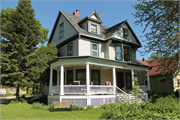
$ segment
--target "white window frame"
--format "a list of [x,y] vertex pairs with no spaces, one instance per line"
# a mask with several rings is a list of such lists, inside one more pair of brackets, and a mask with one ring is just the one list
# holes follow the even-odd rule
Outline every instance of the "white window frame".
[[[93,56],[93,52],[96,52],[97,54],[98,55],[93,57],[95,57],[99,57],[98,48],[98,43],[92,42],[91,43],[92,49],[91,47],[92,54],[91,55]],[[94,50],[93,48],[93,44],[97,46],[97,50]]]
[[[63,37],[64,35],[64,23],[61,23],[59,26],[59,39]],[[61,28],[62,28],[62,29],[61,30]]]
[[[98,26],[94,24],[91,24],[90,28],[91,27],[91,34],[92,33],[97,34],[97,28]],[[94,28],[92,28],[93,27],[95,27],[95,31],[94,29],[93,31]]]
[[[88,32],[95,34],[100,35],[100,25],[96,23],[89,21],[88,22]],[[93,25],[96,26],[96,32],[92,32],[91,26]]]

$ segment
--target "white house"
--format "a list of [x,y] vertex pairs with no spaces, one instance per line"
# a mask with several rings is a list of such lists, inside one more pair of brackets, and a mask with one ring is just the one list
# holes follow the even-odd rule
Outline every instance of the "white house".
[[[54,25],[49,41],[57,44],[57,46],[59,53],[59,57],[49,62],[50,66],[50,84],[49,89],[48,104],[52,103],[52,101],[70,101],[74,104],[87,106],[88,105],[98,106],[101,104],[112,102],[115,102],[118,92],[125,93],[122,89],[124,86],[127,90],[131,90],[134,84],[132,80],[136,72],[147,71],[147,78],[148,84],[149,82],[148,70],[152,67],[140,64],[136,60],[136,50],[142,46],[140,42],[130,26],[126,20],[115,25],[111,27],[109,27],[102,25],[103,21],[96,11],[93,12],[89,15],[82,19],[80,16],[79,10],[76,10],[73,15],[60,11],[59,12]],[[141,86],[146,89],[150,89],[150,85],[147,86],[143,85]],[[57,74],[57,77],[53,77],[53,74]]]

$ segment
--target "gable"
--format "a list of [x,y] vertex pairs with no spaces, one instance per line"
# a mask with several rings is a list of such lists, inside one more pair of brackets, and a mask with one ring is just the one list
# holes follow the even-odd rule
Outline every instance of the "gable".
[[[138,42],[133,35],[131,31],[127,26],[126,24],[122,24],[119,28],[119,29],[116,30],[112,37],[126,41],[132,42],[138,44],[140,44]],[[124,29],[128,31],[127,39],[124,38]]]
[[97,20],[99,19],[94,15],[93,14],[90,18]]
[[[51,36],[52,36],[51,38],[51,42],[56,43],[57,45],[61,43],[67,39],[77,34],[77,32],[67,19],[65,18],[63,14],[60,13],[59,17],[58,15],[59,19],[57,19],[57,20],[53,29],[54,29],[54,31]],[[60,38],[60,30],[59,26],[62,25],[63,23],[63,37]]]

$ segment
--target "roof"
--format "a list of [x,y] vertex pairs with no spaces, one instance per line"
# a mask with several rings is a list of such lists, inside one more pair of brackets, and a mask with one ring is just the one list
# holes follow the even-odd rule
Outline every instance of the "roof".
[[[50,36],[48,44],[49,43],[52,41],[52,38],[56,29],[57,25],[61,15],[63,15],[69,22],[79,34],[89,35],[90,36],[98,38],[104,41],[107,41],[107,38],[110,38],[116,31],[117,30],[119,29],[124,22],[130,30],[133,35],[135,38],[137,42],[140,46],[138,47],[141,47],[141,44],[139,40],[131,28],[127,21],[128,20],[126,20],[115,25],[111,27],[103,26],[105,25],[100,24],[100,33],[101,31],[100,35],[98,35],[90,33],[84,29],[79,25],[79,21],[80,22],[84,19],[88,18],[93,14],[97,14],[97,15],[99,14],[95,11],[93,12],[89,15],[84,18],[78,17],[68,13],[61,11],[59,11],[58,15],[55,22],[53,29]],[[99,16],[99,21],[103,22],[102,21],[102,20]]]
[[144,65],[152,66],[152,68],[153,69],[149,70],[149,76],[160,75],[164,73],[166,74],[170,73],[174,73],[177,67],[175,64],[171,65],[166,65],[169,67],[164,67],[166,62],[168,64],[171,59],[170,60],[171,57],[167,58],[161,59],[150,61],[144,61],[136,60],[139,62]]
[[147,68],[151,69],[151,66],[143,65],[136,64],[132,63],[127,63],[115,60],[105,59],[107,58],[102,58],[91,56],[69,56],[65,57],[59,57],[48,62],[48,64],[51,64],[58,61],[67,60],[83,59],[97,60],[106,62],[119,64],[122,65],[131,65],[141,67]]

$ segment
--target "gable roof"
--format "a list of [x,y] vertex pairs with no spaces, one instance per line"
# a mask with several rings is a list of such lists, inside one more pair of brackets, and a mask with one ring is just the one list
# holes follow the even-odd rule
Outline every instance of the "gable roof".
[[52,31],[48,42],[49,43],[51,42],[55,31],[59,20],[62,14],[66,19],[78,33],[79,34],[88,36],[92,37],[96,37],[95,38],[103,41],[107,41],[108,39],[112,37],[112,36],[116,31],[117,29],[118,31],[119,27],[121,27],[122,24],[126,24],[129,29],[135,38],[137,42],[140,45],[137,47],[141,47],[142,46],[140,42],[131,28],[127,21],[128,20],[126,20],[115,25],[111,27],[108,27],[100,24],[100,35],[98,35],[90,33],[81,27],[79,24],[80,23],[86,19],[87,19],[93,15],[95,14],[98,17],[99,21],[103,22],[102,21],[102,20],[96,11],[93,12],[89,15],[84,18],[78,17],[68,13],[61,11],[60,10],[57,17]]
[[164,58],[164,59],[159,60],[161,59],[150,61],[144,61],[136,60],[139,62],[144,65],[152,66],[152,68],[153,69],[149,70],[149,76],[160,75],[164,73],[166,74],[170,73],[174,73],[176,69],[177,66],[173,65],[167,69],[167,67],[162,67],[165,65],[162,63],[167,63],[172,59],[168,58]]

